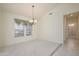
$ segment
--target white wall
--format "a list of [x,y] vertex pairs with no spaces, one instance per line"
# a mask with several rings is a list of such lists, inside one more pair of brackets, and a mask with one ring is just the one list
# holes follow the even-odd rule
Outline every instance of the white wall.
[[[79,11],[79,4],[60,4],[60,5],[56,7],[52,10],[46,14],[38,21],[38,26],[37,24],[38,28],[38,39],[41,39],[50,41],[54,42],[63,43],[63,39],[64,41],[63,36],[63,17],[65,14],[72,13],[78,11]],[[54,13],[52,14],[54,15],[49,15],[50,12]]]
[[35,35],[37,34],[36,29],[36,25],[37,24],[33,25],[33,29],[32,33],[33,31],[32,36],[28,36],[20,37],[15,38],[15,25],[14,27],[15,23],[14,25],[14,19],[17,18],[27,20],[28,20],[30,19],[24,16],[19,15],[7,12],[2,12],[2,19],[3,17],[2,21],[3,20],[2,24],[3,26],[2,30],[3,30],[1,34],[3,34],[2,37],[3,37],[2,40],[0,40],[0,41],[5,40],[3,42],[5,43],[1,44],[3,43],[0,43],[1,46],[5,45],[9,45],[18,43],[23,42],[30,40],[36,39],[37,36]]

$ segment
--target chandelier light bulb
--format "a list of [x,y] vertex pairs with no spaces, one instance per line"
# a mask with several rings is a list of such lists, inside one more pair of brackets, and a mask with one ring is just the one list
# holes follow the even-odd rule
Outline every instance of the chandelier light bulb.
[[34,23],[37,23],[37,20],[35,18]]
[[29,20],[30,23],[33,23],[33,20]]

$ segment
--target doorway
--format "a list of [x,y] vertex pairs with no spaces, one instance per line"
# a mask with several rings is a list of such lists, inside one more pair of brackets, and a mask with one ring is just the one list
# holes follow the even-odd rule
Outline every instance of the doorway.
[[75,48],[79,47],[79,12],[74,12],[76,13],[71,13],[67,15],[64,16],[64,42],[67,47],[71,48]]

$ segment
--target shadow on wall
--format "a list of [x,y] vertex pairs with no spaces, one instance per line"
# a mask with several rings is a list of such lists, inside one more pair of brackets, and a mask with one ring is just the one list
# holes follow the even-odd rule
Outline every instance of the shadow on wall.
[[1,41],[0,42],[0,53],[4,52],[6,49],[6,42],[7,41],[3,40]]
[[5,34],[4,35],[2,30],[1,32],[0,35],[1,33],[0,38],[0,53],[4,52],[6,49],[6,45]]
[[[3,33],[5,33],[4,28],[4,21],[2,17],[2,12],[0,10],[0,53],[6,50],[4,49],[6,48],[2,48],[6,46],[5,34]],[[5,28],[5,30],[6,30],[6,29]]]

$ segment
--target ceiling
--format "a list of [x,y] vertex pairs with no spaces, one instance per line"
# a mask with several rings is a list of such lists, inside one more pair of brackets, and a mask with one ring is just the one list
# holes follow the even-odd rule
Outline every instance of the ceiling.
[[[32,7],[33,3],[2,3],[4,4],[0,4],[1,7],[3,11],[10,12],[18,14],[29,17],[32,17]],[[52,3],[35,3],[34,6],[35,4],[34,14],[36,19],[38,19],[48,12],[49,11],[59,5],[60,4]]]

